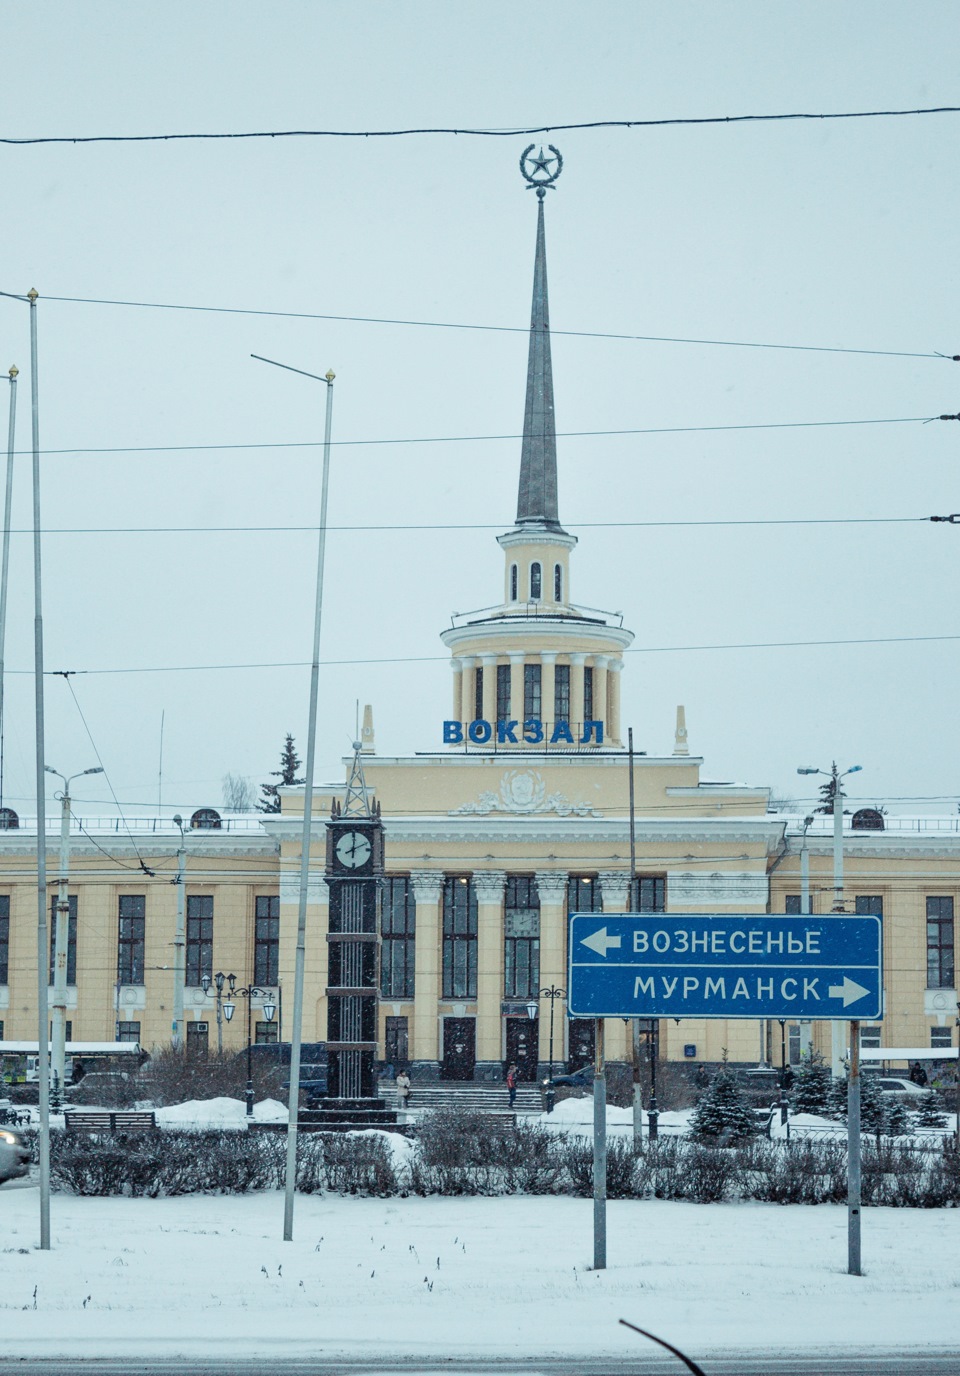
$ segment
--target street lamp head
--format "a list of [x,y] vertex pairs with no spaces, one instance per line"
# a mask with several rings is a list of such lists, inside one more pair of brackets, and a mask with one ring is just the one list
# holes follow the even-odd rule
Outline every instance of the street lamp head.
[[531,1001],[526,1006],[528,1017],[531,1021],[536,1019],[539,1010],[537,1002]]
[[183,820],[181,814],[174,814],[172,820],[174,824],[182,830],[183,824]]
[[810,775],[817,774],[821,772],[817,767],[798,767],[796,772],[800,775]]
[[203,990],[204,994],[208,994],[211,983],[211,976],[207,973],[203,973],[201,976],[200,983]]
[[847,774],[851,774],[855,772],[862,772],[862,766],[858,765],[854,765],[849,768],[846,772]]
[[218,993],[222,993],[223,986],[225,981],[225,976],[222,971],[218,971],[214,977],[214,982]]
[[82,771],[83,775],[89,775],[102,774],[104,771],[103,767],[97,766]]
[[59,777],[62,777],[57,770],[52,767],[48,765],[44,765],[44,770]]
[[276,1011],[276,1005],[272,1002],[265,1002],[262,1006],[262,1011],[266,1021],[272,1024]]
[[223,1003],[223,1013],[228,1023],[231,1021],[235,1011],[235,1004],[229,1000]]

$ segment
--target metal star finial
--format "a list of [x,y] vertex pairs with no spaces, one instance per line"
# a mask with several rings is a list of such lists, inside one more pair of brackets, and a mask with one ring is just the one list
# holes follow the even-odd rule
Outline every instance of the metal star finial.
[[[528,183],[528,189],[536,188],[538,199],[542,200],[547,190],[552,188],[563,168],[563,159],[558,149],[552,145],[548,145],[549,153],[554,156],[547,156],[541,146],[536,157],[532,156],[535,145],[531,144],[524,151],[520,159],[521,174]],[[550,171],[552,164],[557,164],[554,171]]]

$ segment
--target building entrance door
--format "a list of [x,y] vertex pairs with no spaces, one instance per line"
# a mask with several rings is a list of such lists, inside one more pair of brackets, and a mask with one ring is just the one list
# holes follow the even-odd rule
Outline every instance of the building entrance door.
[[595,1047],[595,1022],[591,1019],[574,1019],[569,1022],[569,1051],[568,1068],[571,1073],[593,1063]]
[[535,1082],[537,1078],[539,1043],[539,1024],[537,1019],[517,1016],[506,1018],[506,1056],[507,1066],[514,1062],[518,1068],[518,1079],[522,1082]]
[[473,1079],[476,1055],[476,1022],[474,1018],[460,1018],[446,1017],[443,1021],[443,1057],[440,1073],[441,1080],[462,1081],[469,1081]]

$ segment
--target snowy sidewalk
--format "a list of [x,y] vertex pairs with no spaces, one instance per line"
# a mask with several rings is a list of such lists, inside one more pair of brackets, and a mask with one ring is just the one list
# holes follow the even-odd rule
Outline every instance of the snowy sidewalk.
[[960,1343],[955,1261],[958,1214],[953,1211],[865,1210],[863,1224],[864,1278],[846,1277],[846,1216],[844,1208],[619,1201],[608,1205],[608,1271],[592,1273],[591,1201],[564,1198],[368,1199],[304,1196],[297,1198],[294,1242],[282,1242],[282,1193],[147,1200],[52,1197],[52,1252],[39,1253],[37,1188],[0,1188],[0,1331],[6,1356],[222,1355],[225,1343],[247,1355],[339,1357],[412,1356],[634,1356],[641,1340],[617,1324],[621,1316],[696,1352],[758,1347],[805,1352],[821,1349],[947,1346]]

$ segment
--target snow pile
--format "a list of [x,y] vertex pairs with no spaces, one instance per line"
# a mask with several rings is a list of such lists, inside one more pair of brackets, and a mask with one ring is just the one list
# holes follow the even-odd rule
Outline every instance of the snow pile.
[[161,1127],[184,1129],[222,1129],[245,1130],[248,1125],[244,1101],[225,1097],[206,1100],[191,1100],[181,1104],[156,1109],[156,1124]]
[[[573,1136],[593,1136],[593,1098],[568,1098],[557,1103],[552,1113],[544,1113],[532,1119],[537,1124],[558,1132],[566,1132]],[[633,1131],[633,1110],[608,1104],[606,1111],[607,1134],[611,1136],[620,1136]],[[688,1132],[691,1110],[664,1111],[659,1114],[659,1129],[667,1135],[678,1135]],[[642,1122],[645,1132],[648,1127],[649,1120],[647,1112],[642,1110]]]

